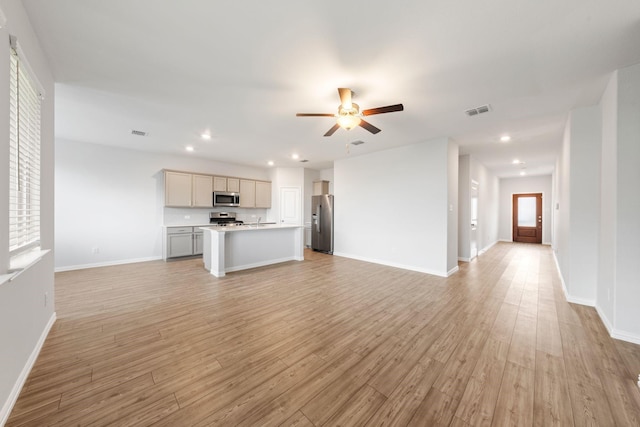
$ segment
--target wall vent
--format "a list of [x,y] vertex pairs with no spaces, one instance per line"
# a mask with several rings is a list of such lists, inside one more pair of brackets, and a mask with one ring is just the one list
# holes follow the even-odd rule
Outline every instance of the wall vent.
[[147,132],[138,130],[131,130],[131,134],[139,136],[147,136],[148,134]]
[[488,104],[466,110],[465,113],[466,114],[471,117],[491,111],[491,106]]
[[349,144],[354,145],[356,146],[359,145],[366,143],[364,141],[358,140],[356,141],[354,141]]

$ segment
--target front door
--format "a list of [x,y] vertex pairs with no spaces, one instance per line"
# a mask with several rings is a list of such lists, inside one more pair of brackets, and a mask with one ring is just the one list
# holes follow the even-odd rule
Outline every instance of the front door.
[[533,193],[529,194],[513,194],[513,241],[525,243],[542,243],[542,193]]

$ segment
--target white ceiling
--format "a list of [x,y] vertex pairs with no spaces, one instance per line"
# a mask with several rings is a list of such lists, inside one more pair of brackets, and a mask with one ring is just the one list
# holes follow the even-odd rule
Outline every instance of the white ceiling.
[[[303,166],[289,157],[293,152],[310,161],[304,167],[326,168],[336,159],[447,136],[459,144],[461,153],[470,153],[501,177],[516,176],[521,168],[511,164],[516,157],[526,163],[528,175],[551,173],[560,144],[565,121],[571,108],[597,104],[611,71],[640,62],[640,0],[596,0],[380,1],[229,1],[193,0],[170,1],[144,0],[23,0],[25,6],[51,64],[56,80],[56,138],[186,155],[185,145],[196,147],[190,155],[265,168],[268,159],[283,167]],[[296,118],[295,112],[336,112],[339,102],[337,87],[350,87],[356,94],[354,100],[364,109],[403,102],[406,111],[373,116],[366,120],[383,130],[375,136],[363,129],[339,130],[331,137],[322,136],[334,123],[332,118]],[[464,110],[489,103],[493,111],[482,116],[466,117]],[[358,140],[366,141],[347,153],[346,144]],[[148,131],[148,137],[130,135],[132,129]],[[198,136],[208,130],[214,138],[206,142]],[[498,142],[503,133],[513,136],[510,143]]]

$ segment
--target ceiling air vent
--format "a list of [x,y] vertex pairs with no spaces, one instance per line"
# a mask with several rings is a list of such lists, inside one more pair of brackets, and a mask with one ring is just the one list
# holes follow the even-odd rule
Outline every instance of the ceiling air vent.
[[139,136],[147,136],[148,133],[144,131],[136,130],[131,130],[131,134]]
[[309,161],[307,159],[303,159],[301,160],[298,161],[304,163],[307,162]]
[[354,141],[349,144],[354,145],[356,146],[359,145],[366,143],[364,141],[358,140],[356,141]]
[[469,117],[474,116],[485,113],[491,111],[491,107],[489,104],[485,104],[487,105],[484,105],[467,110],[465,112]]

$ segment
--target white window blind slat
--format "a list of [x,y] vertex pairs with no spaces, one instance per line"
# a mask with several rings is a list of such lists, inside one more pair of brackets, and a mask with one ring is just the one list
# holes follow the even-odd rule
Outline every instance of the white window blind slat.
[[9,175],[10,188],[9,201],[9,252],[13,255],[40,244],[40,130],[41,100],[35,84],[21,63],[19,55],[12,49],[10,64],[10,91],[9,95],[10,107],[9,116],[10,120],[9,133],[10,153]]

